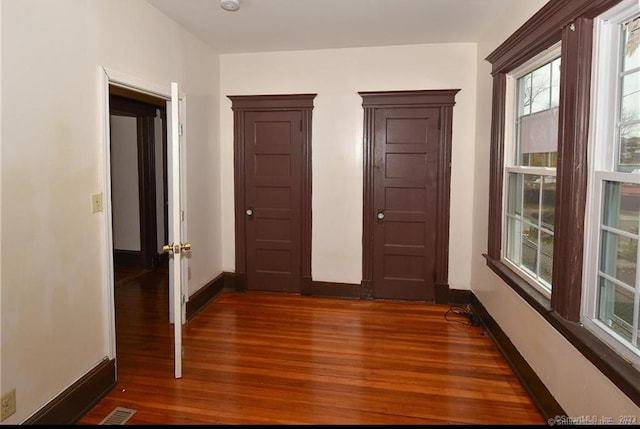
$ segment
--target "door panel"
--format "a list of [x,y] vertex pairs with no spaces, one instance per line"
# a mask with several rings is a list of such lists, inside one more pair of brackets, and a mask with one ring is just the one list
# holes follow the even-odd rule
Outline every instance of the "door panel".
[[374,154],[375,158],[374,181],[374,203],[377,219],[373,229],[374,240],[373,298],[429,300],[434,298],[435,280],[435,268],[438,150],[440,109],[435,107],[415,108],[381,108],[376,111],[374,119]]
[[246,112],[244,127],[244,148],[246,172],[245,183],[246,237],[246,252],[247,288],[253,290],[261,290],[295,292],[300,292],[301,270],[300,258],[301,250],[301,212],[302,152],[302,131],[301,127],[302,115],[301,111],[270,111],[266,112]]
[[175,378],[182,378],[182,327],[184,320],[185,306],[183,277],[183,255],[184,245],[189,243],[183,243],[183,228],[186,228],[184,217],[182,192],[184,184],[181,136],[182,113],[178,83],[171,82],[171,138],[169,139],[168,160],[170,170],[168,185],[170,191],[169,206],[169,237],[170,243],[165,246],[166,251],[170,254],[169,269],[169,287],[170,319],[174,325],[174,372]]

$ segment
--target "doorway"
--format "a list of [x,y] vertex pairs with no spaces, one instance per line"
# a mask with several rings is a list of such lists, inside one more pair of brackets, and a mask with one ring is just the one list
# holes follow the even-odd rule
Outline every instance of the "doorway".
[[460,90],[427,90],[417,91],[361,92],[364,110],[364,199],[363,222],[363,270],[362,295],[369,298],[448,302],[449,195],[450,186],[452,117],[455,94]]
[[167,243],[168,229],[168,211],[166,141],[166,101],[161,99],[112,85],[109,88],[111,152],[111,183],[114,265],[117,270],[152,270],[167,265],[167,256],[162,251],[162,245]]
[[140,336],[140,327],[132,328],[127,324],[136,319],[138,324],[168,322],[168,293],[169,275],[167,254],[162,251],[162,246],[168,241],[167,130],[167,100],[114,85],[109,85],[110,166],[112,226],[116,353],[118,366],[127,363],[126,355],[132,348],[126,346],[132,336]]
[[234,146],[236,277],[238,289],[273,291],[299,293],[311,282],[311,114],[315,94],[288,95],[230,96],[234,113]]

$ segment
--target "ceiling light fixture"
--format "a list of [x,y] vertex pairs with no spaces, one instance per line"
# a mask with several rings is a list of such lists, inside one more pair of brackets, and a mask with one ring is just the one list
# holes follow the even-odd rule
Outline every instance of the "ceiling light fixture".
[[224,10],[229,11],[237,11],[240,7],[240,5],[239,0],[220,0],[220,5]]

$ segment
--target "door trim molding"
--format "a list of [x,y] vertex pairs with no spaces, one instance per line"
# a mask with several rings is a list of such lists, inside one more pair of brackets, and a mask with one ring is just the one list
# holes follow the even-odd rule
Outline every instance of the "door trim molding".
[[374,265],[374,247],[373,234],[375,225],[374,188],[374,167],[375,111],[380,108],[438,107],[440,111],[437,184],[437,191],[435,269],[435,303],[447,303],[449,295],[448,274],[449,248],[450,190],[452,123],[453,106],[455,105],[455,96],[460,90],[455,88],[446,90],[385,91],[375,92],[359,92],[364,110],[363,149],[363,162],[364,166],[363,177],[364,186],[363,205],[363,242],[362,279],[361,298],[372,298]]
[[134,91],[144,92],[153,96],[170,100],[170,88],[129,75],[99,66],[98,73],[100,77],[99,88],[101,95],[100,111],[102,131],[103,163],[102,181],[103,203],[103,240],[104,258],[103,297],[107,306],[104,321],[104,330],[109,333],[105,338],[105,346],[108,351],[108,358],[115,359],[116,355],[116,327],[115,323],[114,272],[113,237],[111,193],[111,178],[110,121],[110,85],[116,85]]
[[311,191],[312,187],[311,126],[313,103],[316,94],[287,94],[283,95],[245,95],[227,96],[232,102],[232,109],[234,113],[234,195],[235,239],[235,258],[236,290],[246,290],[246,237],[244,204],[245,198],[245,167],[244,138],[245,112],[286,111],[300,111],[302,115],[302,144],[301,224],[301,289],[311,282]]

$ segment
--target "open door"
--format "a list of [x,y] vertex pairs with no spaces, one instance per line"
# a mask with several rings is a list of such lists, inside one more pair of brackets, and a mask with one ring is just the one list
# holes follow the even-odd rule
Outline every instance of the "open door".
[[183,232],[184,213],[182,205],[182,179],[181,172],[182,144],[181,105],[177,83],[171,83],[171,112],[169,148],[168,153],[168,167],[170,171],[168,175],[169,201],[168,215],[169,219],[169,243],[163,246],[163,251],[169,254],[169,284],[170,320],[174,325],[174,344],[175,378],[182,378],[182,326],[184,322],[184,307],[186,303],[186,298],[183,288],[183,274],[182,269],[184,253],[191,251],[191,244],[183,242],[184,236]]

